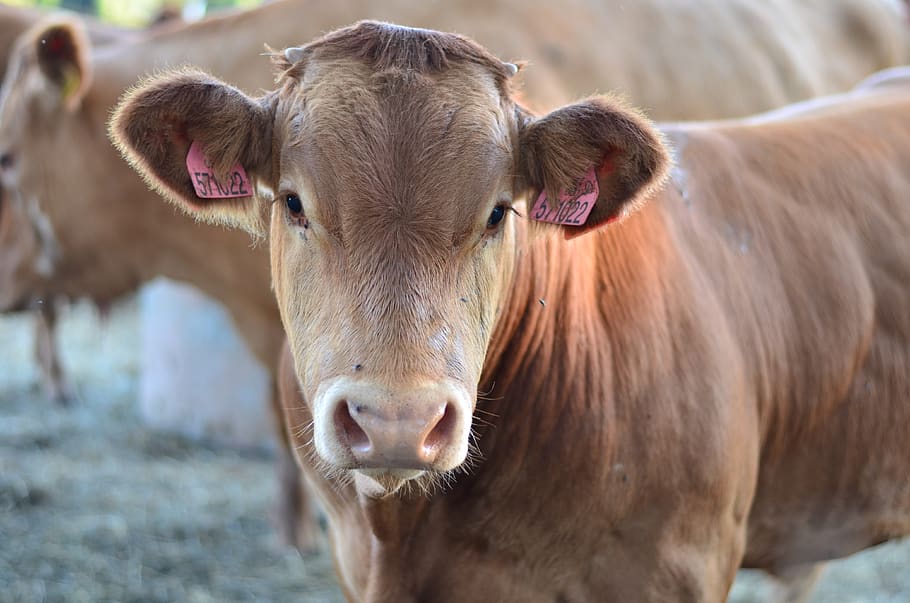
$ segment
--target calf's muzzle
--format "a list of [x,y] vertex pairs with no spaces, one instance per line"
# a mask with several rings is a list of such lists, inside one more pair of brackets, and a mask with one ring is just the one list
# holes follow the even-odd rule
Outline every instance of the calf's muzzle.
[[362,382],[342,379],[328,388],[317,400],[314,416],[316,449],[325,460],[337,466],[350,469],[427,470],[449,470],[458,466],[466,457],[473,402],[460,387],[447,381],[399,390],[378,387]]

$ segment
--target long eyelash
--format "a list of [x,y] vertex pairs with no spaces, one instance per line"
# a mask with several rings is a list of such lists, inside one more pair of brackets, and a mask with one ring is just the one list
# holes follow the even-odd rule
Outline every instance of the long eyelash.
[[510,211],[516,215],[522,218],[524,217],[519,211],[509,204],[506,208],[507,211]]

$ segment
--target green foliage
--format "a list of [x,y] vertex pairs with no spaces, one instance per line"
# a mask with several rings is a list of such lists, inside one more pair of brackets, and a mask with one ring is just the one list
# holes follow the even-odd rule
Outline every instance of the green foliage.
[[[144,26],[160,12],[166,6],[180,8],[190,3],[199,4],[198,0],[94,0],[95,9],[99,18],[110,23],[127,26]],[[226,8],[250,8],[259,4],[261,0],[206,0],[205,4],[207,13]],[[23,7],[33,6],[52,10],[66,7],[66,0],[3,0],[5,4]]]
[[123,25],[136,26],[142,26],[149,22],[162,8],[162,0],[97,0],[98,15],[102,20]]

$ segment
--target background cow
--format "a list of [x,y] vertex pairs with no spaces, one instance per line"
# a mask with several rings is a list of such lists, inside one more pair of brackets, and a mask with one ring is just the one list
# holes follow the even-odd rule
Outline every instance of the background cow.
[[[48,224],[34,206],[24,206],[16,191],[0,189],[0,209],[18,214],[5,219],[7,229],[21,230],[25,225],[30,224],[24,231],[0,235],[3,240],[12,241],[16,236],[23,237],[16,250],[33,265],[26,266],[21,264],[22,260],[6,260],[2,264],[5,269],[22,271],[27,274],[37,270],[49,269],[55,253]],[[74,390],[65,375],[55,340],[55,327],[57,319],[57,300],[30,300],[20,299],[17,304],[8,300],[0,301],[0,307],[8,310],[30,306],[36,307],[35,324],[35,355],[40,371],[40,378],[46,397],[61,404],[68,404],[74,396]],[[0,82],[5,79],[7,63],[15,42],[23,33],[49,15],[46,11],[41,10],[0,5]],[[134,31],[116,27],[85,17],[83,22],[93,45],[102,46],[109,43],[127,40]],[[156,26],[176,19],[175,15],[163,14],[156,20]],[[14,277],[0,276],[2,282],[11,282]]]

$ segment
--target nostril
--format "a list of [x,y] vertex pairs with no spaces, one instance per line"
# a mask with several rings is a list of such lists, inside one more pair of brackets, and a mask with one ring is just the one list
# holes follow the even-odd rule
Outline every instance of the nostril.
[[451,443],[456,421],[456,411],[453,405],[449,402],[444,409],[442,416],[425,438],[422,448],[423,453],[431,463],[435,458],[440,450]]
[[352,404],[346,400],[342,400],[337,406],[334,418],[337,432],[341,438],[350,448],[355,453],[364,453],[369,451],[371,444],[369,437],[353,417],[351,413],[357,414],[360,410],[360,407]]
[[11,153],[8,152],[0,154],[0,169],[4,169],[4,170],[12,168],[14,163],[14,157]]

